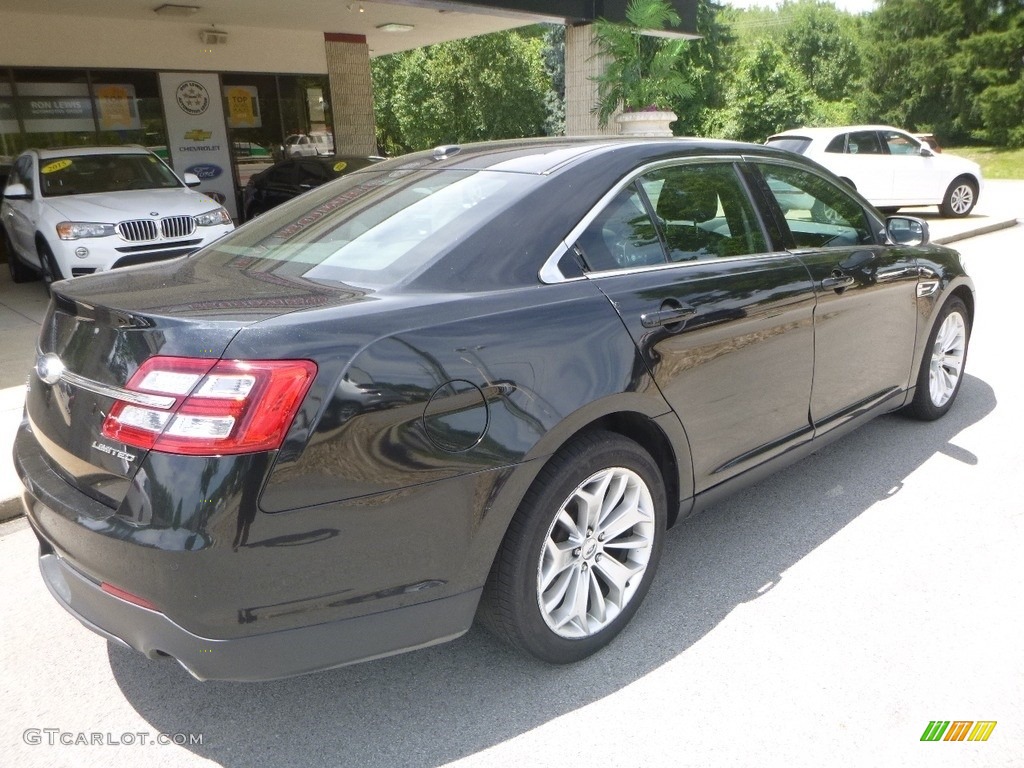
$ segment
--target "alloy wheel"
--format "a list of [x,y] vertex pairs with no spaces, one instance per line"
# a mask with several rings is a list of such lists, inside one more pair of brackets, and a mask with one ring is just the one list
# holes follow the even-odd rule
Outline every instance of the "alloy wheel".
[[562,504],[547,531],[537,569],[537,600],[544,621],[555,634],[570,640],[589,637],[599,632],[618,616],[635,595],[650,561],[656,534],[654,503],[650,489],[638,473],[624,467],[612,467],[593,474],[578,486]]
[[937,407],[943,406],[954,394],[962,371],[966,350],[966,325],[963,317],[959,312],[953,311],[944,319],[939,329],[933,346],[929,376],[929,391],[932,403]]
[[950,207],[956,215],[964,215],[970,211],[973,206],[974,198],[974,191],[971,185],[964,183],[956,187],[950,195]]

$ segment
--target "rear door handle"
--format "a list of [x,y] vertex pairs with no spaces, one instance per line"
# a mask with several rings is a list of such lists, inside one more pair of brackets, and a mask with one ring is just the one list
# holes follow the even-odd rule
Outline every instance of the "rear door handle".
[[838,274],[834,274],[821,280],[821,288],[828,290],[843,290],[854,285],[856,280],[853,276]]
[[694,308],[682,305],[675,302],[665,302],[658,311],[651,312],[642,314],[640,319],[644,328],[655,328],[661,326],[669,325],[680,322],[686,318],[695,314],[696,310]]

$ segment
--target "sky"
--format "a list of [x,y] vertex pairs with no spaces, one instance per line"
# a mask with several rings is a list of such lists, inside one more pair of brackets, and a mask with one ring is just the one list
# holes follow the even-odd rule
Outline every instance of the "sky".
[[[876,4],[875,0],[832,0],[833,4],[838,8],[853,13],[862,13],[872,11]],[[745,8],[753,6],[772,7],[776,7],[781,4],[780,0],[722,0],[725,4],[740,8]]]

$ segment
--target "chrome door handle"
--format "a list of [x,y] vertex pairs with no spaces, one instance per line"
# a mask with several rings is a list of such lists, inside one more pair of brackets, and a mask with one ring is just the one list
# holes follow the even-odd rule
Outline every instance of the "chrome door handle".
[[834,274],[821,280],[820,284],[823,289],[840,291],[850,287],[855,284],[856,280],[853,276],[838,274]]
[[694,308],[681,305],[667,306],[663,305],[663,308],[657,311],[641,314],[641,324],[646,328],[653,328],[680,322],[686,318],[696,313]]

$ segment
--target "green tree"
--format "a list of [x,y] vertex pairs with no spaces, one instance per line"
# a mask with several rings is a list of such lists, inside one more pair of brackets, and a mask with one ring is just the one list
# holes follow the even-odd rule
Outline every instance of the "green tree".
[[813,106],[813,96],[802,74],[795,68],[779,45],[770,39],[763,39],[756,44],[740,63],[735,80],[728,95],[729,106],[720,113],[721,124],[715,131],[733,139],[762,142],[773,133],[807,123]]
[[793,64],[803,75],[814,94],[823,101],[837,102],[851,96],[862,73],[861,50],[862,46],[859,20],[851,14],[839,10],[830,3],[813,0],[798,0],[784,3],[780,11],[780,17],[783,21],[781,43]]
[[564,135],[565,131],[565,26],[558,24],[546,25],[543,39],[542,58],[545,72],[549,81],[549,86],[544,98],[546,113],[544,124],[545,134],[553,136]]
[[386,118],[377,117],[381,131],[387,131],[390,144],[403,150],[423,149],[440,144],[542,135],[545,117],[544,96],[549,87],[541,56],[543,41],[539,36],[502,32],[430,46],[399,55],[392,74],[387,70],[392,65],[373,61],[374,72],[380,67],[379,80],[389,93],[375,93],[375,106],[392,112]]
[[1024,142],[1019,129],[1022,104],[1021,56],[1024,51],[1024,3],[1019,0],[882,0],[878,9],[870,16],[868,26],[872,42],[865,91],[860,103],[863,119],[880,120],[909,128],[934,130],[943,140],[964,140],[976,136],[998,143]]
[[725,106],[732,60],[731,52],[737,40],[724,17],[724,6],[710,0],[700,0],[697,9],[696,32],[702,37],[688,42],[681,54],[679,66],[693,85],[693,93],[685,98],[672,99],[671,108],[679,116],[672,130],[678,135],[703,135],[709,132],[709,125],[713,125],[715,114]]
[[391,156],[402,154],[410,150],[402,139],[400,126],[394,107],[394,101],[397,93],[396,76],[404,59],[408,56],[405,52],[374,58],[371,63],[371,72],[374,100],[377,146],[379,152]]

